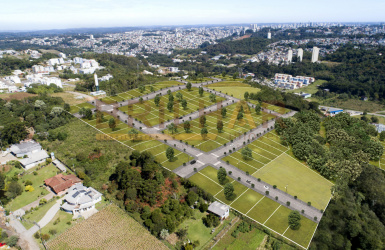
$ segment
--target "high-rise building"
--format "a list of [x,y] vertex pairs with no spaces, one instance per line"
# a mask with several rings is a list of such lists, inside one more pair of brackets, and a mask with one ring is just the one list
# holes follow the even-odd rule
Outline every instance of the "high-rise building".
[[257,29],[258,25],[256,24],[250,24],[250,29],[254,30],[253,31],[254,33]]
[[90,35],[90,39],[93,40],[94,38],[94,36],[92,35]]
[[99,91],[99,87],[97,74],[95,72],[94,77],[95,84],[96,90],[97,91]]
[[299,62],[302,62],[303,56],[303,49],[301,48],[299,48],[297,52],[297,55]]
[[319,53],[319,48],[317,47],[313,47],[312,56],[311,62],[314,63],[318,61]]
[[270,29],[267,35],[267,39],[271,39],[271,34]]
[[288,58],[287,59],[290,64],[292,61],[293,53],[292,49],[289,49],[288,52]]

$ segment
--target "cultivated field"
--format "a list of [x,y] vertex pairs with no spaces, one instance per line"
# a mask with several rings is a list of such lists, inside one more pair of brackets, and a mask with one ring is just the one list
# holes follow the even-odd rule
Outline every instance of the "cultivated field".
[[[210,93],[204,92],[203,97],[199,97],[198,88],[192,88],[190,92],[186,89],[178,91],[173,93],[174,99],[174,105],[172,113],[168,111],[167,107],[168,101],[169,103],[168,95],[165,95],[160,98],[160,102],[158,107],[154,104],[154,99],[135,104],[122,107],[118,109],[141,121],[147,126],[151,127],[165,121],[171,120],[178,117],[187,115],[205,107],[213,105],[218,102],[225,100],[224,98],[216,96],[216,102],[211,102],[209,98]],[[187,102],[187,107],[185,110],[182,106],[181,103],[176,96],[180,92],[183,96],[183,97]]]
[[126,214],[123,210],[114,205],[110,205],[84,221],[75,225],[71,228],[47,243],[48,249],[131,249],[168,249],[160,241],[153,236],[143,227],[137,222]]
[[[174,134],[175,138],[184,140],[195,147],[203,151],[208,152],[221,146],[227,143],[246,132],[268,120],[270,120],[276,116],[262,112],[258,116],[253,109],[249,110],[247,105],[239,103],[235,103],[226,107],[227,112],[226,117],[223,118],[221,114],[221,109],[206,115],[206,127],[208,131],[208,136],[204,139],[200,134],[202,127],[200,123],[200,118],[190,121],[191,127],[190,132],[186,133],[183,127],[183,123],[178,125],[178,132]],[[244,108],[244,118],[237,120],[238,111],[242,105]],[[223,124],[223,131],[218,134],[217,125],[218,120],[222,120]],[[167,130],[165,130],[166,135],[171,133]]]

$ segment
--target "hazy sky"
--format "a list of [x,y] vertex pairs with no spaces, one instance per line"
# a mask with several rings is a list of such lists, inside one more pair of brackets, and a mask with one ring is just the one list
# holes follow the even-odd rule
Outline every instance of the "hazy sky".
[[0,11],[0,30],[27,30],[93,27],[101,27],[155,25],[217,24],[252,23],[291,22],[374,22],[385,21],[384,15],[385,5],[384,0],[296,0],[208,0],[146,0],[33,0],[2,0]]

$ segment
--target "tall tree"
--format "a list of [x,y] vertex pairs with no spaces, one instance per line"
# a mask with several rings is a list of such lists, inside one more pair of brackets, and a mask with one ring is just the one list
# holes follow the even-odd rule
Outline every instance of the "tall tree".
[[166,151],[166,156],[170,163],[173,159],[174,157],[174,149],[172,147],[168,147]]
[[221,167],[221,169],[220,167],[217,173],[217,177],[220,184],[223,185],[226,183],[227,179],[227,173],[225,169]]

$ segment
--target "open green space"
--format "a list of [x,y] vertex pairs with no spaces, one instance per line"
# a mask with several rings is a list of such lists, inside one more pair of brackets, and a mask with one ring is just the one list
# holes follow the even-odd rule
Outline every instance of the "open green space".
[[[55,236],[60,234],[75,224],[81,221],[83,219],[72,220],[73,216],[72,214],[59,210],[54,217],[46,226],[41,229],[42,234],[48,234],[52,237],[49,239],[53,239]],[[56,230],[56,234],[52,235],[48,232],[50,232],[50,230]]]
[[[304,202],[311,202],[311,205],[319,209],[324,209],[328,203],[331,196],[331,191],[332,183],[331,183],[320,175],[299,162],[285,153],[269,163],[264,168],[253,174],[253,176],[262,180],[271,185],[277,185],[278,188],[285,191],[292,196],[296,196]],[[287,190],[284,188],[287,187]]]
[[245,193],[236,200],[231,206],[237,210],[245,214],[259,201],[264,197],[264,196],[251,189],[248,189]]
[[323,84],[327,80],[316,80],[315,82],[305,87],[292,90],[288,90],[287,92],[292,93],[307,93],[314,94],[319,90],[318,87],[318,86]]
[[145,85],[143,90],[142,91],[137,88],[124,92],[120,93],[113,97],[110,98],[122,100],[127,100],[131,99],[145,95],[152,93],[152,92],[167,88],[168,87],[176,86],[180,85],[184,85],[184,84],[177,81],[163,81],[152,84],[146,85]]
[[[19,178],[18,182],[22,185],[23,189],[25,188],[25,182],[28,180],[32,182],[32,186],[35,190],[31,192],[27,192],[23,190],[22,194],[11,200],[6,206],[7,210],[14,211],[23,207],[27,205],[49,193],[44,186],[44,180],[56,175],[60,171],[52,164],[48,164],[50,165],[45,166],[38,170],[35,170],[38,168],[36,167],[29,170],[20,178]],[[32,173],[36,171],[37,175]]]
[[92,104],[85,102],[86,103],[77,104],[76,106],[79,108],[84,108],[82,107],[87,108],[91,108],[89,109],[95,108]]
[[[185,89],[172,93],[174,97],[174,104],[171,113],[167,108],[169,101],[168,95],[161,96],[160,99],[159,106],[156,106],[154,99],[150,100],[146,100],[141,103],[130,104],[130,105],[118,108],[123,112],[142,122],[147,126],[151,127],[160,123],[180,117],[196,111],[205,107],[213,105],[218,102],[225,100],[225,98],[217,96],[215,102],[211,102],[209,97],[209,93],[205,92],[201,98],[198,93],[198,88],[192,88],[190,92],[186,89]],[[187,105],[186,109],[183,108],[181,100],[180,102],[176,96],[178,92],[183,95],[183,99],[187,101]]]
[[213,195],[215,195],[222,190],[223,190],[223,187],[219,184],[215,182],[214,182],[198,172],[189,178],[189,180],[203,189],[209,193]]
[[281,205],[270,218],[266,221],[265,225],[268,227],[281,234],[283,234],[288,227],[288,216],[292,210],[286,207]]
[[253,208],[247,213],[248,216],[258,222],[262,224],[267,220],[280,205],[280,204],[266,197],[265,197]]
[[[227,112],[225,117],[222,117],[221,110],[218,110],[205,115],[206,119],[205,127],[208,132],[207,138],[203,138],[201,135],[202,126],[199,118],[190,121],[190,131],[185,132],[183,123],[177,125],[177,131],[176,133],[165,130],[166,135],[174,133],[173,135],[176,139],[186,141],[191,145],[203,151],[208,152],[213,150],[225,144],[249,131],[264,122],[273,118],[275,116],[263,112],[259,115],[258,115],[244,103],[239,102],[230,105],[226,107]],[[243,118],[238,120],[237,116],[242,105],[244,109],[244,114]],[[218,120],[221,120],[223,124],[223,130],[219,133],[217,127]]]
[[222,81],[224,82],[219,82],[207,85],[206,87],[210,88],[217,91],[230,95],[237,98],[244,99],[244,93],[247,92],[252,93],[256,93],[260,91],[260,90],[261,89],[252,87],[248,84],[237,81]]
[[306,248],[307,248],[317,227],[317,223],[309,219],[302,216],[301,217],[301,221],[300,219],[301,227],[297,230],[293,230],[289,228],[284,235],[285,236],[296,242]]

